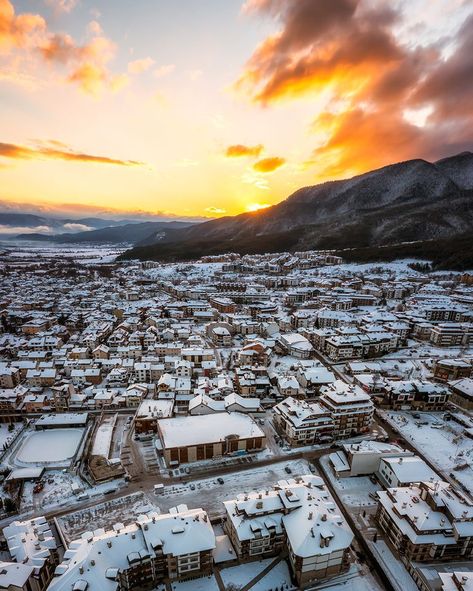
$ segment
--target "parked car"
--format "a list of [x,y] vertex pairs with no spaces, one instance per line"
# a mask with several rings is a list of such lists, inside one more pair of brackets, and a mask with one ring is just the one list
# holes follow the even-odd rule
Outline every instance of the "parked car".
[[292,471],[290,467],[289,466],[285,466],[285,468],[284,469],[287,474],[292,474]]
[[217,482],[222,485],[224,484],[224,479],[220,477],[218,479],[217,477]]

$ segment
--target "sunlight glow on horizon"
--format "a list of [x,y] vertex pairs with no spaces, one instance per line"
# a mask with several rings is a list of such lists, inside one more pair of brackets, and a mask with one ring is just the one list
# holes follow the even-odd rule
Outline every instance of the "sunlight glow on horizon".
[[[372,6],[369,0],[334,0],[330,5],[314,0],[238,0],[174,3],[157,0],[140,10],[125,0],[81,0],[64,12],[61,0],[41,0],[33,4],[25,0],[0,0],[0,90],[3,99],[0,114],[0,206],[76,207],[121,212],[164,212],[168,215],[215,217],[258,211],[280,202],[300,187],[361,173],[396,161],[419,157],[432,160],[473,146],[472,110],[473,98],[462,73],[471,61],[470,44],[473,12],[466,2],[452,6],[445,0],[401,0],[397,7]],[[429,14],[421,25],[419,15]]]

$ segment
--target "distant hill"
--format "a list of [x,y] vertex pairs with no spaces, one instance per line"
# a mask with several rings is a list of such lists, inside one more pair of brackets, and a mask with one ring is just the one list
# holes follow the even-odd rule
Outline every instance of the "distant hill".
[[115,225],[120,225],[124,223],[129,223],[130,220],[114,220],[91,217],[86,218],[74,219],[60,218],[27,213],[5,212],[0,212],[0,226],[7,228],[30,228],[47,227],[53,230],[60,230],[70,225],[72,232],[75,225],[86,226],[95,229]]
[[316,248],[344,249],[349,248],[372,248],[384,245],[453,238],[473,234],[473,153],[463,153],[431,163],[424,160],[416,159],[387,166],[346,180],[334,181],[300,189],[279,204],[259,212],[221,218],[169,233],[153,243],[135,247],[123,254],[122,258],[150,259],[171,261],[197,258],[203,255],[230,252],[259,252],[263,244],[267,252],[286,250],[304,250]]
[[155,241],[166,236],[169,231],[183,229],[193,224],[190,222],[170,221],[172,222],[143,222],[129,223],[117,226],[105,227],[98,229],[72,233],[64,233],[52,235],[40,233],[28,233],[16,235],[16,238],[21,240],[36,241],[45,241],[59,243],[86,243],[95,244],[114,243],[133,244],[150,241]]

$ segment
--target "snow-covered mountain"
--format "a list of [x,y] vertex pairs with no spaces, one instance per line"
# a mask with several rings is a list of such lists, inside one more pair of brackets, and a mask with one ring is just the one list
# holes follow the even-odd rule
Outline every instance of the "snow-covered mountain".
[[138,247],[126,253],[126,257],[165,259],[182,259],[223,252],[252,252],[322,248],[344,248],[374,246],[404,242],[456,237],[473,231],[473,152],[463,153],[434,162],[416,159],[394,164],[345,180],[329,182],[300,189],[279,204],[262,211],[221,218],[169,233],[155,244]]

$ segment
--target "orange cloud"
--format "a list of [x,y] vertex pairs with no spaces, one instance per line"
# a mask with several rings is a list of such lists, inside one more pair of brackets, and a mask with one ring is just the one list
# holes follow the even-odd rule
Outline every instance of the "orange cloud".
[[97,95],[101,89],[107,80],[107,75],[104,68],[92,63],[83,63],[74,70],[68,77],[68,81],[76,83],[87,93]]
[[[85,162],[126,166],[140,166],[145,164],[143,162],[131,160],[124,160],[78,152],[68,149],[60,149],[53,146],[57,143],[53,140],[50,140],[44,144],[34,148],[8,143],[0,143],[0,157],[26,160],[46,158],[50,159]],[[65,145],[59,142],[58,145]]]
[[[84,45],[78,44],[71,36],[63,33],[54,33],[50,31],[44,18],[38,15],[28,13],[17,15],[10,0],[0,0],[0,54],[8,54],[14,49],[21,49],[29,52],[28,57],[41,56],[46,62],[60,64],[67,67],[68,71],[66,79],[70,82],[79,84],[84,91],[95,94],[105,87],[113,89],[117,87],[116,77],[109,72],[108,65],[115,55],[116,47],[112,41],[103,35],[99,24],[95,22],[88,29],[89,34],[95,35]],[[76,0],[47,0],[54,8],[67,12],[73,8]],[[21,60],[15,68],[16,77],[21,80]]]
[[228,147],[225,152],[226,156],[231,158],[236,157],[250,157],[248,156],[258,157],[264,149],[264,145],[260,144],[253,146],[248,146],[240,144],[236,144]]
[[[398,160],[416,157],[435,159],[452,152],[471,148],[473,140],[473,35],[473,14],[464,18],[463,25],[448,37],[426,44],[406,44],[398,34],[399,28],[406,27],[406,13],[401,5],[371,2],[367,0],[332,0],[328,3],[309,0],[247,0],[243,8],[244,14],[265,14],[277,22],[277,32],[269,36],[254,50],[235,86],[238,91],[246,94],[252,101],[263,105],[315,95],[320,98],[330,97],[325,110],[317,103],[318,112],[310,129],[317,137],[318,144],[307,164],[313,166],[319,179],[355,174]],[[422,121],[409,119],[409,112],[424,110],[429,114]],[[442,47],[454,48],[446,58],[441,55]]]
[[265,173],[270,173],[276,170],[285,164],[286,160],[280,157],[269,157],[258,161],[253,164],[253,169],[258,172]]
[[[101,35],[94,37],[86,44],[82,46],[76,44],[74,40],[68,35],[62,34],[55,34],[49,36],[39,49],[43,57],[48,61],[69,65],[72,69],[67,78],[68,82],[76,83],[87,93],[97,95],[106,85],[113,90],[120,87],[117,83],[117,77],[111,75],[108,70],[107,65],[115,55],[116,47],[112,41]],[[118,78],[123,79],[123,75]]]
[[28,13],[20,15],[15,15],[15,11],[12,3],[8,0],[0,0],[0,54],[7,54],[14,48],[23,48],[33,43],[36,36],[46,30],[46,22],[40,15]]

